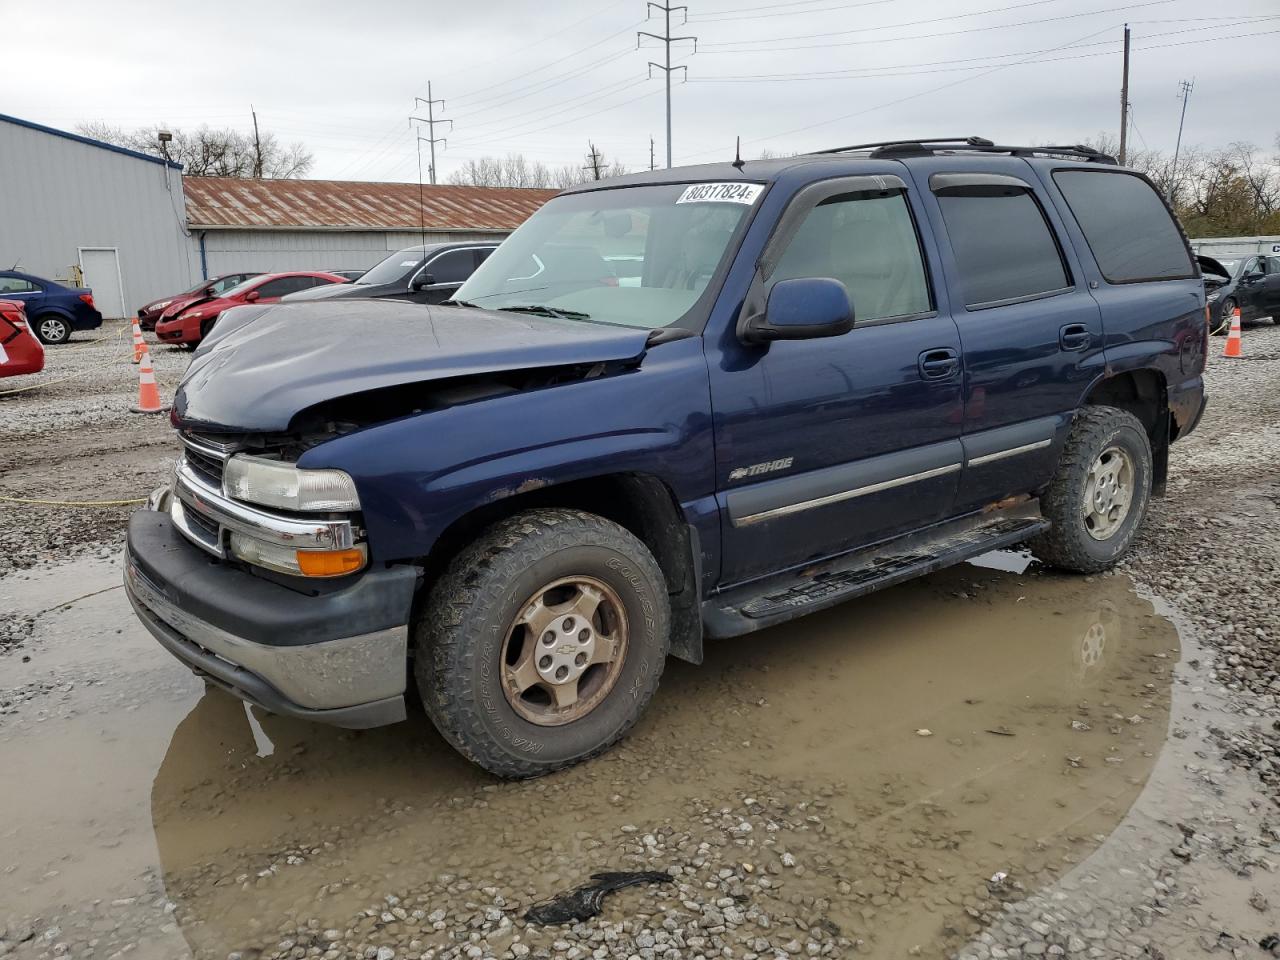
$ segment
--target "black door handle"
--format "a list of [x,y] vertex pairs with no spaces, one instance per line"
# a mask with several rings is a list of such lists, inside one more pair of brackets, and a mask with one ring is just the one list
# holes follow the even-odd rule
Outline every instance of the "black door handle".
[[1087,349],[1092,341],[1092,335],[1088,327],[1083,324],[1069,324],[1060,328],[1060,345],[1063,350],[1070,351],[1077,351]]
[[921,377],[928,380],[940,380],[949,378],[955,375],[960,367],[959,355],[955,350],[948,348],[939,348],[922,352],[919,356],[918,367]]

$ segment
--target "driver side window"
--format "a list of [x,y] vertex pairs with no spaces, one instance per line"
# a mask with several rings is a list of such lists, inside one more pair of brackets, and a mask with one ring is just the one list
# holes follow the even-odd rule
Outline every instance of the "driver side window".
[[858,321],[916,316],[933,310],[920,246],[904,193],[899,191],[888,194],[861,192],[833,196],[813,208],[793,236],[769,281],[807,277],[833,278],[844,283]]

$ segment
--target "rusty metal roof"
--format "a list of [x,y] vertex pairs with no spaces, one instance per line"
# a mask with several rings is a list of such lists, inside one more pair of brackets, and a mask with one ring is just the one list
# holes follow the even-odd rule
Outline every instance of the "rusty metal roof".
[[[193,229],[292,229],[402,231],[419,229],[419,184],[413,183],[202,177],[183,177],[188,222]],[[422,223],[428,230],[478,230],[511,231],[559,191],[542,189],[500,188],[426,184],[422,188]]]

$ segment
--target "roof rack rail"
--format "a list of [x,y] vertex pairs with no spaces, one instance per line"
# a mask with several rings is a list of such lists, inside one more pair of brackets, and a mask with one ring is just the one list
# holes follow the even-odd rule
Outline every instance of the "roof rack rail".
[[972,146],[991,146],[992,141],[979,137],[952,137],[926,138],[915,140],[896,140],[865,143],[812,151],[812,154],[831,154],[865,149],[911,145],[938,144],[956,144]]
[[988,153],[1025,157],[1046,155],[1072,157],[1090,162],[1117,165],[1117,160],[1113,157],[1084,145],[1059,145],[1023,146],[999,145],[980,137],[944,138],[924,140],[906,140],[861,144],[815,151],[815,154],[831,154],[867,150],[871,158],[885,158],[930,155],[945,151]]

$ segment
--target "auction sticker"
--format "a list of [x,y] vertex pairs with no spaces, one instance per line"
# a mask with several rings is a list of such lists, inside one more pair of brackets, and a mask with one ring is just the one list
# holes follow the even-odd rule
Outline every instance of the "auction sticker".
[[677,200],[676,203],[717,202],[731,202],[752,205],[764,189],[762,184],[748,183],[703,183],[689,186]]

